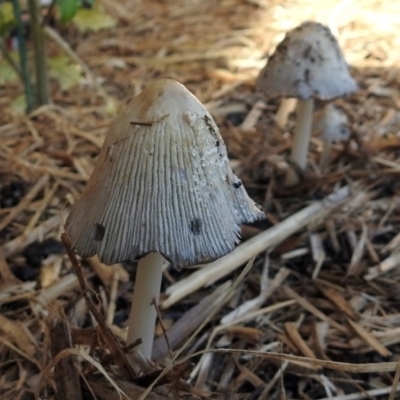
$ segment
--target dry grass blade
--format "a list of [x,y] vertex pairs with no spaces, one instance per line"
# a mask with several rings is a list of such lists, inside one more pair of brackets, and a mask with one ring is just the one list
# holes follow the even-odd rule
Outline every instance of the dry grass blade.
[[129,282],[129,275],[126,271],[121,264],[115,264],[111,266],[101,263],[97,256],[95,256],[87,259],[90,266],[96,274],[101,280],[105,287],[109,287],[113,279],[114,275],[118,272],[119,276],[119,280],[125,282]]
[[[197,329],[199,325],[205,321],[212,311],[216,309],[221,303],[226,294],[226,290],[231,286],[231,281],[225,283],[199,302],[199,303],[182,315],[166,333],[169,342],[173,351],[180,346]],[[167,355],[169,350],[166,339],[163,335],[155,340],[152,353],[152,360],[156,361],[161,359]]]
[[244,120],[240,127],[242,131],[250,131],[255,128],[256,125],[262,113],[265,108],[265,103],[261,101],[257,101],[253,106],[253,107]]
[[58,215],[50,218],[39,225],[33,229],[31,231],[28,235],[23,234],[19,236],[14,239],[9,241],[3,245],[2,249],[5,257],[9,257],[28,245],[38,240],[49,232],[60,226],[62,219],[62,215]]
[[228,326],[245,322],[248,322],[255,319],[260,316],[267,315],[273,312],[296,304],[296,300],[288,300],[278,303],[276,303],[270,306],[251,312],[229,321],[222,324],[219,328],[223,329]]
[[5,286],[9,286],[10,284],[14,284],[18,283],[18,280],[12,272],[5,258],[1,249],[0,247],[0,276],[2,280],[2,284]]
[[106,324],[95,305],[94,305],[89,296],[85,277],[75,254],[71,248],[70,241],[67,234],[63,233],[61,238],[67,250],[68,255],[77,275],[82,291],[84,297],[90,310],[94,316],[98,324],[98,330],[103,340],[107,345],[109,350],[118,366],[120,367],[121,371],[128,380],[136,376],[136,375],[125,353]]
[[323,313],[319,310],[307,300],[301,296],[288,286],[284,286],[284,290],[286,294],[297,302],[306,310],[321,320],[329,323],[333,327],[344,333],[348,331],[345,327],[329,317]]
[[26,282],[5,286],[0,290],[0,305],[2,305],[23,299],[28,299],[33,298],[36,292],[36,282]]
[[368,268],[368,274],[366,274],[364,278],[367,280],[371,280],[379,276],[379,275],[389,271],[399,266],[400,264],[400,253],[395,253],[390,256],[384,260],[378,265],[373,267]]
[[307,365],[325,368],[333,370],[354,373],[360,373],[362,374],[367,373],[392,372],[396,371],[398,362],[365,363],[363,364],[355,364],[316,359],[279,353],[248,350],[232,349],[214,349],[212,350],[205,350],[192,354],[184,359],[185,362],[188,359],[205,353],[212,352],[224,354],[228,354],[251,355],[257,357],[262,357],[267,359],[300,363],[304,365]]
[[[261,288],[261,294],[255,298],[243,303],[233,311],[226,315],[221,319],[221,324],[226,325],[232,322],[237,321],[243,316],[248,316],[258,309],[276,289],[280,287],[285,279],[289,276],[290,272],[287,268],[281,268],[274,278],[273,281]],[[265,265],[268,259],[268,256],[266,256]],[[266,269],[264,265],[263,274]]]
[[318,286],[324,295],[326,297],[334,303],[338,308],[338,309],[342,311],[351,318],[354,319],[358,319],[358,316],[356,312],[349,302],[337,291],[334,289],[322,284]]
[[[121,400],[121,393],[111,386],[111,388],[106,379],[99,379],[98,375],[91,374],[86,379],[91,392],[95,395],[97,400]],[[144,389],[136,385],[121,379],[115,379],[115,384],[125,393],[129,394],[129,399],[133,400],[137,400],[140,396],[143,393]],[[164,400],[171,397],[162,396],[155,393],[151,393],[147,396],[147,400]]]
[[21,350],[8,340],[4,337],[0,335],[0,341],[3,345],[22,357],[24,359],[25,359],[35,366],[40,370],[42,369],[40,364],[32,357],[31,357],[27,354]]
[[399,361],[393,380],[391,391],[388,400],[395,400],[396,396],[397,389],[399,388],[400,372],[400,363]]
[[[352,393],[354,394],[336,396],[322,399],[320,400],[350,400],[373,399],[379,397],[377,396],[382,396],[390,393],[392,389],[392,387],[386,387],[384,388],[374,389],[357,393]],[[400,385],[398,385],[395,389],[395,393],[396,393],[400,391]]]
[[45,368],[42,373],[41,381],[36,389],[38,393],[41,389],[42,385],[52,369],[62,360],[65,358],[68,358],[72,356],[76,356],[81,357],[95,367],[97,371],[101,373],[107,380],[112,386],[119,395],[125,398],[130,399],[130,397],[122,390],[121,390],[117,384],[106,371],[101,364],[94,359],[90,356],[84,351],[80,349],[72,348],[68,348],[70,349],[65,349],[58,353]]
[[367,227],[363,223],[362,229],[362,233],[354,249],[350,264],[349,265],[347,274],[348,276],[353,275],[354,275],[359,265],[360,261],[363,256],[367,239],[368,231]]
[[41,290],[34,300],[32,307],[35,314],[40,313],[47,314],[47,307],[55,300],[59,297],[73,289],[78,287],[79,283],[77,278],[74,274],[70,274],[65,276],[52,285],[48,287]]
[[[57,388],[57,396],[59,400],[67,400],[71,398],[78,400],[82,400],[82,396],[79,373],[72,357],[65,357],[56,364],[54,369],[55,381]],[[58,310],[54,310],[50,314],[47,320],[47,324],[50,332],[50,344],[52,357],[55,358],[61,351],[72,348],[72,341],[70,327],[62,308],[58,308]]]
[[286,333],[287,333],[289,337],[300,351],[305,357],[312,358],[316,359],[317,357],[301,336],[298,330],[296,323],[291,322],[287,322],[285,325]]
[[385,347],[373,336],[360,324],[348,318],[347,320],[350,325],[359,336],[369,345],[373,348],[383,357],[388,357],[392,355],[392,353]]
[[17,346],[22,352],[26,353],[28,357],[33,357],[35,352],[35,348],[30,337],[27,332],[19,321],[13,321],[0,314],[0,330],[3,334],[5,338],[7,338]]
[[248,342],[258,342],[262,338],[263,332],[262,330],[256,328],[239,326],[238,326],[231,325],[225,328],[226,333],[233,336],[234,337],[241,338],[247,341]]
[[6,218],[5,217],[1,223],[0,221],[0,232],[6,227],[14,220],[17,215],[26,209],[31,202],[45,186],[49,179],[49,175],[43,175],[35,184],[22,200],[20,201],[18,205],[11,210]]
[[35,214],[29,222],[23,232],[26,235],[28,235],[30,231],[34,228],[45,210],[48,206],[50,202],[53,198],[59,185],[57,181],[45,195],[38,209]]
[[335,193],[329,196],[325,199],[314,203],[266,231],[252,238],[240,245],[231,253],[217,261],[211,263],[192,274],[188,277],[170,286],[166,292],[168,298],[161,302],[161,308],[167,308],[191,293],[197,290],[203,286],[208,285],[223,277],[237,268],[250,258],[269,248],[278,244],[308,224],[319,219],[348,198],[350,194],[350,187],[344,187]]

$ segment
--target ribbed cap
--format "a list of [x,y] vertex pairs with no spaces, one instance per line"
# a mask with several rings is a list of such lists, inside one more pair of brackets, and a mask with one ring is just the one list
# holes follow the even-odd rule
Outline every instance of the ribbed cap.
[[287,33],[286,37],[277,47],[274,53],[269,59],[266,66],[262,69],[257,80],[257,88],[265,93],[270,97],[294,97],[304,99],[315,98],[327,100],[342,96],[357,90],[358,86],[349,73],[348,68],[336,39],[328,28],[316,22],[306,22]]
[[84,192],[74,205],[67,219],[65,228],[71,239],[72,244],[80,256],[89,257],[97,253],[101,261],[107,264],[136,259],[157,250],[177,268],[209,262],[231,252],[240,239],[240,225],[265,218],[264,213],[248,196],[240,180],[235,176],[230,168],[225,145],[214,121],[203,105],[181,84],[172,80],[159,80],[149,85],[144,91],[131,101],[124,113],[115,120],[111,126],[92,175]]

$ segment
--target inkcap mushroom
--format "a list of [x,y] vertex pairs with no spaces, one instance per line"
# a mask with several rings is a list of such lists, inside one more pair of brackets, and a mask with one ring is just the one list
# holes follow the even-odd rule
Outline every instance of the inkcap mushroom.
[[[314,99],[329,100],[351,93],[357,89],[357,85],[351,76],[337,41],[329,29],[318,22],[306,22],[288,33],[284,39],[277,47],[265,66],[261,71],[257,80],[257,88],[270,97],[298,98],[296,130],[294,136],[292,149],[290,158],[299,168],[304,169],[306,165],[308,148],[311,132]],[[289,170],[286,180],[286,185],[295,185],[298,181],[298,177],[294,170]]]
[[210,262],[232,251],[240,239],[240,225],[265,218],[264,213],[249,197],[241,182],[233,173],[229,165],[226,148],[215,122],[204,106],[180,83],[167,79],[153,82],[129,103],[125,111],[112,123],[85,191],[73,206],[65,226],[73,247],[82,258],[97,255],[106,265],[129,260],[139,260],[128,330],[128,345],[139,338],[143,341],[139,348],[144,357],[151,358],[156,312],[153,302],[158,300],[164,259],[168,260],[177,269],[192,265]]
[[350,130],[348,124],[348,120],[346,115],[332,104],[327,104],[325,107],[319,122],[316,124],[321,132],[321,136],[323,144],[323,148],[319,164],[321,171],[325,170],[328,167],[329,163],[331,148],[331,143],[338,143],[347,141],[350,137]]

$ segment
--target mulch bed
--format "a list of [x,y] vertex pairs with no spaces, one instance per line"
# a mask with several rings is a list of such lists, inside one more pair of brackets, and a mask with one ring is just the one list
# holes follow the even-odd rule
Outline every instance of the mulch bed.
[[[101,91],[87,78],[80,85],[63,93],[55,81],[51,86],[52,103],[24,116],[9,106],[23,88],[18,82],[0,87],[0,399],[16,399],[57,398],[112,399],[125,398],[172,399],[351,399],[400,398],[399,372],[400,312],[399,300],[400,256],[400,156],[400,29],[397,0],[326,1],[296,0],[288,2],[252,0],[150,2],[102,0],[106,11],[119,21],[116,29],[83,34],[72,27],[60,28],[63,37],[99,80]],[[259,235],[316,203],[322,208],[296,228],[289,228],[278,243],[267,246],[249,263],[225,267],[215,279],[210,279],[206,267],[177,271],[167,268],[163,280],[153,364],[140,376],[126,366],[124,343],[135,269],[134,263],[107,267],[94,258],[80,262],[67,253],[60,239],[67,210],[85,186],[112,116],[108,114],[104,96],[115,101],[119,110],[153,78],[174,78],[188,87],[211,111],[224,137],[233,167],[251,195],[266,211],[267,221],[243,228],[244,245],[235,249],[237,255]],[[317,131],[312,139],[307,169],[298,185],[287,189],[283,185],[295,121],[291,114],[284,130],[277,127],[273,119],[280,103],[254,91],[255,77],[286,31],[306,20],[317,20],[328,25],[337,37],[360,90],[333,103],[347,114],[352,135],[347,143],[334,145],[330,167],[323,172],[317,167],[323,146]],[[350,193],[333,207],[322,200],[346,185]],[[62,52],[51,40],[47,51],[52,55]],[[325,104],[318,102],[315,114],[317,119]],[[168,328],[171,350],[163,338]],[[263,109],[254,117],[255,108]]]

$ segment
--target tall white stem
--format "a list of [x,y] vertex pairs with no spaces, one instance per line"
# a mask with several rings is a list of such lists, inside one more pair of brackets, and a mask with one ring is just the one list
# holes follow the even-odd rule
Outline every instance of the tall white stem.
[[[302,169],[305,169],[307,160],[307,155],[309,147],[310,136],[311,136],[312,119],[314,103],[314,99],[305,100],[299,99],[297,106],[297,114],[296,129],[293,141],[293,145],[290,159]],[[298,183],[299,178],[294,170],[290,169],[288,172],[285,183],[288,186]]]
[[142,343],[137,347],[145,358],[150,360],[152,351],[154,336],[155,324],[157,316],[156,309],[152,301],[156,301],[158,305],[162,275],[162,270],[164,259],[160,253],[150,253],[138,262],[131,311],[129,319],[127,342],[128,345],[141,338]]

